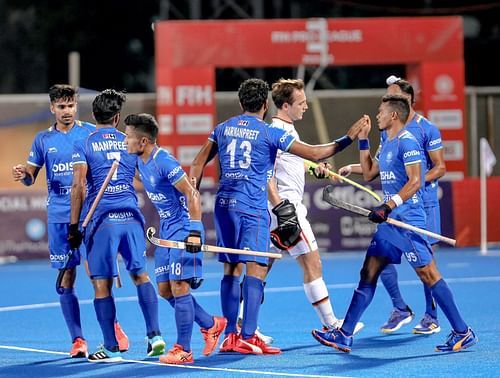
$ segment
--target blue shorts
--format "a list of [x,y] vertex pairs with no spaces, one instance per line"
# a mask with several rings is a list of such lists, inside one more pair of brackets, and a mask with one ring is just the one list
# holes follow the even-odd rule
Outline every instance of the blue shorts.
[[384,256],[390,259],[390,263],[397,264],[401,264],[401,257],[403,254],[414,269],[428,265],[432,260],[432,249],[427,239],[427,237],[386,223],[383,223],[378,226],[375,234],[367,251],[367,256]]
[[[267,209],[261,209],[255,208],[239,203],[239,204],[228,201],[222,201],[218,198],[216,202],[214,213],[217,238],[217,245],[224,247],[257,251],[267,252],[269,248],[270,233],[269,229],[270,225],[270,216]],[[233,263],[246,262],[255,262],[267,265],[269,259],[265,257],[235,254],[219,253],[217,259],[221,262]]]
[[126,268],[129,272],[137,275],[146,271],[146,246],[144,232],[144,225],[142,216],[129,211],[107,213],[97,220],[92,220],[86,230],[85,237],[87,252],[87,257],[91,278],[111,278],[117,276],[117,265],[116,261],[118,252],[120,253],[125,263]]
[[[426,227],[427,230],[438,234],[442,234],[441,233],[440,208],[439,203],[433,204],[435,205],[425,207],[426,217],[427,220]],[[439,243],[439,240],[434,238],[428,237],[430,244],[433,245]]]
[[[61,269],[64,267],[68,253],[71,249],[68,242],[69,227],[69,223],[48,223],[48,242],[51,264],[52,268]],[[83,244],[78,250],[73,251],[73,254],[67,264],[66,268],[73,268],[81,264],[80,263],[81,255],[85,255],[85,248]]]
[[[171,281],[175,281],[188,280],[192,278],[202,278],[202,264],[203,252],[195,253],[190,253],[183,249],[157,247],[155,250],[155,277],[157,283]],[[184,241],[189,234],[189,222],[186,224],[178,223],[174,225],[170,223],[160,223],[160,237],[167,240]],[[202,243],[205,239],[205,235],[203,230],[202,235]]]

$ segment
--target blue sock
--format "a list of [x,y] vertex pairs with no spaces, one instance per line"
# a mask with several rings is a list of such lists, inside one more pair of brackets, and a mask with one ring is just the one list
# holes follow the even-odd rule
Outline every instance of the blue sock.
[[224,275],[223,279],[221,280],[220,297],[223,316],[228,320],[227,326],[225,332],[226,336],[230,333],[237,333],[237,320],[239,308],[240,298],[240,290],[239,277],[230,275]]
[[114,324],[116,316],[116,310],[115,303],[113,297],[109,296],[104,298],[98,298],[94,299],[94,305],[98,322],[99,322],[103,334],[104,340],[104,344],[105,348],[111,351],[119,351],[118,342],[116,338],[115,333]]
[[193,298],[191,294],[187,294],[179,297],[176,297],[175,302],[175,318],[177,330],[177,343],[183,347],[183,350],[189,352],[191,349],[190,345],[193,327],[194,319],[194,309]]
[[214,320],[212,315],[208,314],[203,307],[201,307],[193,296],[192,298],[194,307],[194,321],[202,328],[207,329],[211,328],[214,324]]
[[78,337],[83,339],[81,325],[79,304],[73,288],[62,288],[63,292],[59,298],[62,311],[71,337],[73,342]]
[[432,296],[432,294],[431,290],[427,285],[423,284],[425,298],[426,304],[426,308],[425,312],[429,315],[435,319],[437,319],[437,305]]
[[394,264],[388,264],[380,274],[380,278],[390,297],[393,305],[393,307],[403,310],[407,309],[407,305],[402,296],[399,288],[398,281],[398,276],[396,268]]
[[454,299],[452,292],[447,284],[444,279],[441,279],[430,288],[433,296],[436,300],[439,306],[449,321],[453,329],[454,330],[459,333],[464,333],[468,331],[468,326],[462,318],[459,312]]
[[253,336],[257,327],[257,323],[264,287],[263,281],[255,277],[246,275],[243,285],[243,299],[244,303],[243,308],[243,319],[241,331],[241,335],[243,339],[247,339]]
[[376,284],[372,284],[360,282],[357,289],[355,290],[343,324],[342,329],[345,335],[349,336],[353,334],[356,325],[360,319],[363,313],[372,301],[376,288]]
[[173,297],[171,297],[167,299],[166,300],[168,301],[171,306],[171,307],[175,309],[175,297],[171,296]]
[[147,336],[150,338],[159,335],[161,335],[159,327],[158,312],[158,298],[151,282],[147,282],[137,286],[138,300],[145,320],[146,326]]
[[[209,329],[214,325],[214,321],[213,317],[209,314],[199,305],[194,296],[193,295],[194,313],[194,321],[202,328]],[[172,307],[175,308],[175,297],[172,297],[167,299],[167,300]]]

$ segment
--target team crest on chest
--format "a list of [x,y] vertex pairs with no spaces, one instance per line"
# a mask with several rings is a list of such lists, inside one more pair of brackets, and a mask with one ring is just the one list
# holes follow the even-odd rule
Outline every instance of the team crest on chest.
[[393,152],[391,151],[389,151],[386,156],[386,161],[387,163],[391,163],[393,158]]

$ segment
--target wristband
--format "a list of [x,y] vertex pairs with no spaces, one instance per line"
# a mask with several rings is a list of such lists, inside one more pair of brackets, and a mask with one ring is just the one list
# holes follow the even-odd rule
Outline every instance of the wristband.
[[339,152],[341,151],[347,147],[352,143],[352,139],[348,136],[346,135],[333,141],[338,145],[338,150],[335,152]]
[[370,148],[369,140],[367,139],[359,139],[358,142],[358,146],[359,150],[369,150]]
[[79,225],[78,223],[76,224],[69,224],[69,232],[72,233],[79,231]]
[[33,176],[29,174],[26,173],[24,178],[21,181],[27,186],[31,186],[33,183]]
[[399,205],[403,204],[403,201],[399,194],[397,194],[391,197],[391,198],[394,203],[395,203],[396,207],[401,206]]
[[203,228],[203,224],[201,220],[190,220],[190,230],[192,230],[202,232]]

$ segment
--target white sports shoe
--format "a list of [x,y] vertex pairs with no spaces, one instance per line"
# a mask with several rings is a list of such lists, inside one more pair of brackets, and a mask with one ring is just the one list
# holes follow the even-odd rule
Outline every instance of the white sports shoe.
[[[265,335],[261,332],[259,327],[256,328],[255,335],[257,335],[266,345],[270,345],[273,343],[274,339],[273,337],[266,335]],[[237,326],[238,333],[240,333],[241,329],[242,319],[241,317],[238,317]]]
[[255,332],[255,333],[266,345],[270,345],[272,344],[274,340],[273,337],[266,335],[262,334],[259,329],[258,327]]
[[[331,328],[341,328],[343,324],[344,320],[345,319],[337,319],[337,321],[332,324]],[[358,322],[355,327],[353,334],[356,334],[364,328],[364,323],[362,322]]]

